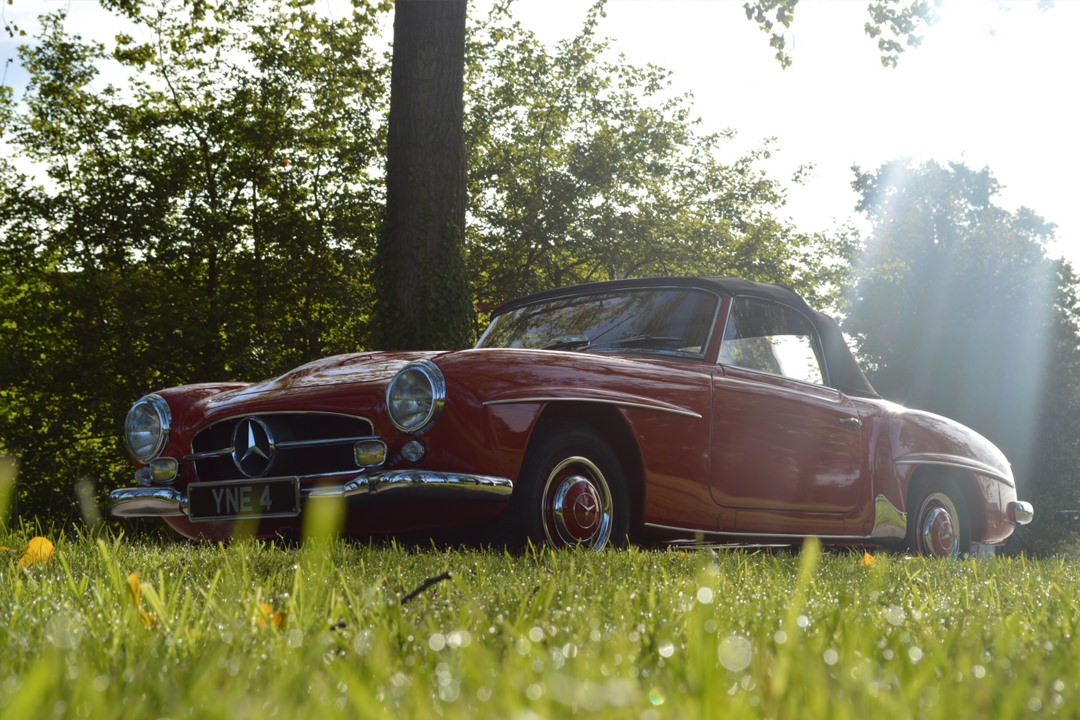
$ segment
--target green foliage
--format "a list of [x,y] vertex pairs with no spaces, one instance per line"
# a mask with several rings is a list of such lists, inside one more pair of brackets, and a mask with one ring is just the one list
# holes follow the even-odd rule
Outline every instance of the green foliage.
[[883,66],[895,68],[903,51],[907,48],[919,47],[922,39],[921,33],[923,29],[937,21],[937,10],[945,0],[876,0],[868,4],[868,12],[872,18],[863,26],[868,36],[877,40]]
[[550,51],[499,7],[471,33],[468,53],[466,131],[470,160],[468,245],[476,295],[482,308],[538,290],[601,279],[689,274],[731,275],[792,285],[820,304],[833,301],[848,276],[854,244],[848,238],[803,234],[775,217],[785,200],[783,187],[756,167],[771,152],[767,146],[727,165],[720,161],[728,135],[701,135],[689,96],[672,96],[668,72],[654,66],[635,67],[619,56],[597,34],[604,3],[595,5],[579,34]]
[[1080,449],[1070,428],[1076,427],[1080,393],[1076,280],[1067,264],[1046,258],[1045,244],[1053,235],[1053,227],[1026,208],[1009,213],[994,202],[1000,186],[988,170],[974,171],[961,164],[912,166],[899,160],[871,172],[858,172],[854,186],[861,195],[859,206],[874,226],[845,330],[856,337],[876,389],[888,397],[959,420],[987,436],[1006,452],[1012,463],[1021,495],[1035,502],[1037,521],[1028,533],[1029,547],[1049,548],[1051,542],[1074,542],[1076,532],[1054,510],[1080,507],[1077,471]]
[[[795,10],[799,0],[758,0],[754,2],[748,2],[744,4],[747,19],[756,22],[762,31],[770,35],[770,46],[776,50],[775,58],[780,64],[782,68],[789,68],[793,61],[792,57],[787,53],[786,40],[783,31],[789,29],[794,17]],[[784,29],[778,31],[777,25]]]
[[[366,7],[332,21],[316,13],[303,1],[266,5],[253,2],[154,7],[144,3],[137,18],[145,44],[120,35],[112,51],[68,33],[62,13],[44,16],[39,45],[21,51],[31,78],[22,109],[14,113],[6,134],[24,157],[37,163],[49,180],[38,188],[25,179],[7,185],[1,208],[4,324],[0,327],[0,388],[6,409],[0,416],[0,437],[6,450],[19,454],[22,470],[18,507],[62,520],[74,516],[71,486],[84,473],[110,485],[120,482],[124,456],[117,434],[132,399],[152,389],[178,383],[267,376],[323,354],[355,349],[364,341],[367,282],[363,261],[377,231],[381,193],[377,167],[382,148],[383,93],[379,58],[366,39],[373,37],[377,13]],[[130,76],[123,90],[99,81],[103,66]]]
[[[21,469],[14,514],[62,525],[79,517],[72,485],[85,478],[106,489],[132,482],[119,434],[124,415],[136,397],[167,385],[268,377],[317,356],[374,347],[372,313],[376,241],[384,227],[388,58],[375,48],[375,31],[388,6],[361,3],[354,12],[331,17],[305,0],[145,2],[112,0],[105,4],[135,24],[107,46],[82,39],[59,13],[43,17],[39,44],[21,50],[30,83],[22,99],[0,91],[0,130],[6,143],[0,167],[0,451],[18,457]],[[721,161],[727,137],[699,133],[689,96],[673,96],[665,70],[630,66],[596,33],[604,12],[599,4],[577,37],[549,51],[507,17],[505,5],[472,29],[467,56],[468,217],[463,248],[457,224],[443,226],[441,236],[456,252],[438,262],[418,262],[431,293],[411,319],[432,317],[454,288],[457,306],[489,306],[525,293],[590,280],[643,275],[728,274],[792,285],[819,305],[839,305],[854,245],[850,236],[807,236],[777,219],[785,189],[757,167],[772,149],[769,145],[727,164]],[[453,346],[476,329],[439,321],[431,345]],[[401,307],[379,308],[392,325]]]
[[[945,0],[874,0],[866,5],[871,19],[864,26],[865,33],[877,42],[883,66],[895,68],[902,53],[921,44],[923,30],[937,21],[937,9]],[[799,0],[750,0],[744,4],[747,19],[757,23],[760,29],[770,36],[769,45],[776,50],[775,58],[785,70],[792,64],[794,58],[788,53],[785,32],[791,27]]]
[[[0,713],[7,717],[194,717],[447,718],[566,717],[585,713],[594,718],[917,718],[1070,716],[1080,697],[1076,671],[1078,565],[1066,560],[999,559],[986,562],[932,562],[882,555],[824,554],[811,545],[801,553],[693,552],[534,552],[517,558],[500,553],[314,543],[292,548],[252,543],[163,545],[107,537],[58,539],[52,565],[19,570],[14,552],[0,557],[0,598],[7,620],[0,628]],[[28,538],[8,535],[0,542],[18,550]]]

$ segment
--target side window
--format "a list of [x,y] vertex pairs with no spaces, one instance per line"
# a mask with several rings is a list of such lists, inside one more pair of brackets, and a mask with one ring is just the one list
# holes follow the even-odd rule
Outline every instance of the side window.
[[818,339],[808,319],[792,308],[763,300],[751,298],[735,298],[726,324],[719,357],[720,363],[791,378],[802,382],[824,385],[824,374],[820,360]]

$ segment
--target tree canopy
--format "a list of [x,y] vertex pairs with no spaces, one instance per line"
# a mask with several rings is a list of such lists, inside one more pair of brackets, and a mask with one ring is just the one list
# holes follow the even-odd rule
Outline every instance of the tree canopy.
[[854,185],[860,196],[858,207],[873,224],[845,328],[856,340],[876,389],[889,398],[959,420],[987,436],[1010,457],[1021,495],[1046,511],[1032,529],[1045,537],[1063,530],[1053,517],[1053,508],[1078,507],[1080,446],[1072,430],[1080,418],[1080,356],[1077,334],[1080,323],[1075,277],[1067,264],[1048,258],[1045,245],[1053,236],[1053,226],[1027,208],[1009,211],[998,205],[999,184],[988,169],[974,170],[958,162],[944,166],[931,162],[916,166],[900,159],[868,173],[857,169]]
[[[16,455],[21,463],[20,510],[60,523],[75,518],[74,481],[88,476],[106,488],[131,481],[119,437],[123,417],[134,398],[160,387],[182,383],[266,377],[325,354],[376,348],[373,307],[382,270],[376,246],[385,232],[390,61],[378,29],[390,7],[361,4],[351,13],[330,18],[305,0],[210,0],[182,3],[109,0],[140,29],[107,47],[72,33],[62,12],[43,16],[38,44],[21,49],[31,81],[23,98],[0,87],[0,279],[0,453]],[[989,170],[898,161],[855,176],[860,206],[874,229],[861,248],[853,231],[806,235],[779,218],[787,189],[759,168],[771,145],[724,162],[731,133],[701,134],[690,96],[673,93],[666,70],[631,65],[600,32],[604,3],[595,4],[577,35],[550,48],[513,20],[508,1],[468,24],[462,106],[467,190],[463,234],[445,236],[461,251],[454,279],[466,289],[457,312],[468,317],[521,294],[585,281],[646,275],[725,274],[789,284],[820,307],[849,308],[845,329],[854,336],[876,386],[887,396],[959,419],[996,441],[1013,460],[1022,495],[1044,508],[1078,507],[1080,443],[1071,431],[1080,419],[1079,309],[1072,268],[1045,255],[1054,227],[1029,210],[1006,211],[997,202],[999,186]],[[1060,540],[1063,526],[1041,514],[1024,542],[1043,549]],[[772,0],[753,5],[786,26],[794,3]],[[121,86],[102,83],[104,67],[127,75]],[[919,5],[886,0],[883,18]]]
[[[122,4],[137,30],[107,46],[82,39],[58,12],[44,17],[37,43],[21,51],[31,81],[23,98],[0,93],[0,121],[8,155],[0,159],[0,447],[21,461],[21,511],[64,520],[75,515],[71,483],[88,476],[106,488],[130,481],[119,433],[126,410],[140,394],[179,383],[259,379],[325,354],[372,348],[375,252],[384,217],[389,64],[378,30],[388,8],[360,4],[354,12],[330,18],[303,0],[232,0],[223,2]],[[492,17],[473,23],[467,51],[465,143],[469,189],[466,240],[469,305],[489,305],[554,285],[616,276],[700,272],[788,282],[824,301],[837,298],[849,268],[850,238],[800,234],[777,216],[785,189],[756,167],[768,147],[728,165],[717,159],[726,137],[698,133],[689,97],[672,97],[664,71],[626,64],[597,35],[598,7],[577,38],[550,51],[512,22],[501,5]]]
[[758,168],[771,151],[767,145],[728,164],[719,160],[732,134],[701,134],[690,96],[673,94],[668,71],[654,66],[636,67],[612,52],[611,42],[598,35],[604,7],[598,3],[588,15],[580,33],[550,49],[499,6],[472,31],[468,54],[466,132],[470,158],[468,244],[478,301],[485,306],[534,291],[588,281],[652,275],[717,274],[790,284],[819,304],[834,304],[848,276],[855,246],[852,237],[803,234],[777,216],[787,197],[783,186]]
[[[923,30],[937,21],[937,8],[944,0],[872,0],[866,4],[869,18],[864,27],[865,33],[872,39],[876,39],[883,66],[895,68],[903,51],[921,44]],[[785,33],[794,21],[799,0],[748,0],[744,5],[747,18],[757,23],[762,31],[770,35],[769,45],[776,50],[776,59],[785,69],[793,63],[793,57],[788,53]]]
[[[117,431],[131,399],[158,386],[201,380],[258,377],[321,354],[355,348],[366,330],[366,257],[373,245],[383,196],[376,161],[383,151],[383,78],[378,55],[366,38],[375,34],[376,9],[366,7],[336,20],[317,14],[306,3],[287,1],[267,7],[251,2],[144,7],[137,19],[146,43],[121,35],[110,49],[69,32],[62,12],[44,16],[38,44],[21,50],[30,81],[21,107],[6,106],[5,139],[23,161],[36,162],[43,176],[6,182],[0,201],[1,260],[6,288],[0,332],[0,432],[5,450],[18,454],[25,478],[20,500],[50,511],[70,509],[70,483],[83,474],[111,480],[124,464]],[[100,70],[118,67],[131,78],[121,87],[100,84]]]

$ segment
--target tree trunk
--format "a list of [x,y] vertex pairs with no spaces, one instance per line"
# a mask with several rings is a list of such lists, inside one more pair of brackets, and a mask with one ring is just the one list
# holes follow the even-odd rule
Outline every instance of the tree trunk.
[[466,174],[463,119],[464,55],[466,0],[398,0],[395,9],[387,172],[387,205],[384,229],[376,255],[376,319],[380,346],[384,349],[436,349],[465,347],[472,343],[474,322],[470,288],[465,269],[464,234],[466,195]]

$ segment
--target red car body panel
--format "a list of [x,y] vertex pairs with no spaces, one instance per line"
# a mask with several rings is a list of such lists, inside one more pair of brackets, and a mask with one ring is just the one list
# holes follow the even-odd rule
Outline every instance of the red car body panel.
[[[775,541],[814,535],[838,542],[896,542],[903,539],[913,477],[931,467],[959,480],[971,517],[972,542],[1000,544],[1015,529],[1017,496],[1008,461],[991,442],[953,421],[840,389],[717,362],[724,321],[731,309],[731,294],[708,287],[720,297],[714,329],[698,358],[640,351],[605,354],[542,349],[482,348],[454,352],[370,353],[337,356],[313,362],[277,378],[254,384],[193,385],[159,391],[173,414],[167,442],[159,457],[177,459],[180,468],[166,490],[182,497],[197,478],[192,459],[194,433],[219,422],[292,413],[320,413],[365,419],[387,452],[379,471],[409,470],[501,478],[516,486],[538,427],[556,427],[568,419],[588,418],[618,447],[634,500],[632,523],[635,536],[683,537],[699,534],[718,540]],[[389,533],[481,523],[502,513],[510,497],[429,499],[398,491],[349,499],[348,532]],[[419,361],[433,362],[445,379],[445,403],[433,427],[419,435],[398,430],[388,417],[387,386],[402,366]],[[236,531],[236,522],[191,522],[184,512],[142,510],[150,505],[118,490],[113,499],[126,515],[159,514],[181,535],[224,539]],[[303,517],[262,519],[255,532],[262,535],[299,531]],[[300,477],[301,492],[363,476],[367,471],[359,469],[332,477]],[[427,452],[420,464],[404,459],[405,447],[419,438]]]

